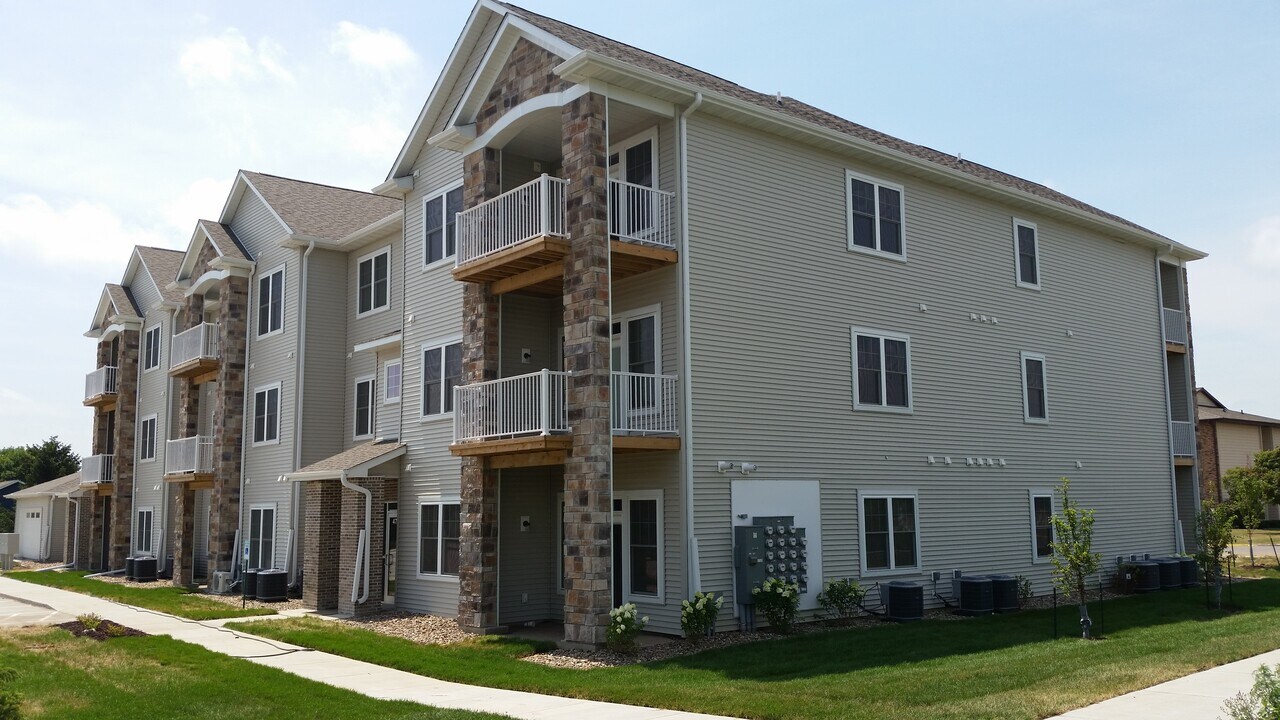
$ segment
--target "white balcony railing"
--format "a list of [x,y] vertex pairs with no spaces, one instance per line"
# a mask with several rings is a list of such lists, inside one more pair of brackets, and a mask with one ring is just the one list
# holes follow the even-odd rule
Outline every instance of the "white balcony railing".
[[612,429],[614,433],[649,434],[678,434],[677,393],[677,377],[673,375],[642,374],[616,371],[612,373],[611,395],[613,408],[612,417]]
[[192,437],[166,441],[165,470],[166,474],[192,473],[213,473],[213,438],[209,436],[194,436]]
[[609,180],[609,225],[611,234],[622,239],[670,248],[675,246],[673,222],[674,204],[674,194],[649,187],[615,180]]
[[536,237],[545,236],[565,237],[567,233],[565,218],[565,190],[569,182],[543,174],[539,178],[457,214],[456,223],[457,239],[456,264],[461,265]]
[[1186,421],[1171,421],[1171,428],[1173,455],[1190,457],[1195,455],[1196,443],[1194,423]]
[[1186,316],[1180,309],[1162,308],[1164,329],[1164,338],[1166,342],[1175,343],[1184,345],[1188,343]]
[[112,472],[114,459],[114,455],[94,455],[85,457],[81,460],[81,483],[111,483],[113,478]]
[[117,368],[113,366],[105,366],[87,374],[85,388],[85,400],[98,396],[117,393]]
[[177,334],[172,338],[170,368],[176,367],[189,361],[204,358],[218,358],[218,325],[213,323],[203,323]]

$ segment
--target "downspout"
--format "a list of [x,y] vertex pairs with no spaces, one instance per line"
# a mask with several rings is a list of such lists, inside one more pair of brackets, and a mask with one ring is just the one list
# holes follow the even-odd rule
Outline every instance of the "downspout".
[[[315,241],[311,240],[302,255],[299,286],[299,318],[295,357],[295,376],[296,380],[294,424],[294,471],[301,468],[301,432],[303,417],[304,364],[309,257],[316,247]],[[286,551],[286,567],[287,581],[290,586],[294,585],[297,565],[296,556],[298,545],[295,541],[300,500],[300,487],[294,482],[291,493],[289,520],[289,540]]]
[[[244,523],[245,471],[247,467],[247,454],[250,443],[244,442],[243,433],[244,424],[243,419],[249,416],[250,404],[253,400],[250,383],[252,339],[254,333],[248,332],[248,322],[246,324],[244,372],[242,376],[242,406],[241,425],[242,429],[241,446],[241,464],[237,513],[237,528],[234,541],[236,546],[232,548],[231,572],[233,581],[240,580],[240,565],[243,554],[240,538]],[[254,270],[247,279],[247,293],[251,299],[255,283],[254,279],[257,269],[255,263]],[[208,569],[211,579],[213,569]],[[226,388],[220,388],[220,392],[226,392]],[[282,308],[282,325],[284,312]],[[250,305],[248,299],[245,306]]]
[[[370,552],[368,546],[368,541],[371,536],[372,502],[372,495],[369,489],[356,485],[348,481],[346,472],[344,469],[339,476],[340,483],[344,487],[362,494],[365,498],[365,526],[359,537],[356,560],[357,572],[353,573],[353,580],[351,596],[353,603],[363,604],[367,601],[369,594]],[[357,590],[362,585],[363,591],[359,592],[357,600]]]
[[681,326],[681,376],[680,389],[682,410],[681,425],[683,440],[681,444],[684,517],[687,559],[686,566],[687,578],[686,593],[690,596],[701,590],[698,541],[694,535],[692,399],[691,318],[689,294],[690,280],[690,258],[688,184],[688,149],[687,118],[701,106],[704,97],[699,91],[692,102],[679,116],[679,169],[681,254],[679,294]]
[[1177,493],[1176,460],[1174,454],[1174,441],[1172,425],[1172,400],[1170,381],[1170,370],[1168,366],[1168,354],[1165,348],[1166,331],[1163,308],[1163,287],[1160,266],[1160,250],[1154,253],[1154,265],[1156,286],[1158,293],[1160,360],[1164,380],[1166,401],[1166,429],[1169,450],[1168,459],[1170,478],[1173,527],[1176,552],[1182,553],[1186,550],[1180,528]]
[[41,553],[42,557],[42,562],[47,562],[50,556],[53,531],[54,515],[54,505],[55,499],[53,495],[48,495],[48,508],[44,516],[42,523],[42,528],[48,528],[43,534]]

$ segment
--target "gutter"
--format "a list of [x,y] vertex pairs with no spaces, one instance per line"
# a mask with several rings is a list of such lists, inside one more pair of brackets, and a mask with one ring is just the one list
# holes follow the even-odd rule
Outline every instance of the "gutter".
[[[365,526],[360,535],[357,546],[356,566],[357,570],[353,575],[351,598],[354,604],[363,604],[368,600],[369,590],[370,556],[369,540],[371,536],[372,504],[372,495],[370,490],[349,482],[345,469],[338,478],[342,486],[365,496]],[[357,595],[357,590],[362,584],[363,590]]]
[[703,94],[697,93],[692,104],[680,113],[678,120],[678,146],[679,160],[681,251],[679,294],[681,314],[681,373],[684,379],[681,383],[682,427],[684,439],[681,444],[685,534],[687,558],[686,565],[686,595],[701,591],[698,541],[694,534],[692,398],[691,315],[689,294],[690,282],[690,258],[688,186],[688,148],[687,119],[703,102]]
[[[295,357],[295,374],[294,451],[293,469],[301,468],[301,445],[304,399],[304,365],[309,257],[316,247],[316,243],[313,239],[301,255],[299,289],[299,313]],[[297,544],[295,540],[297,531],[300,488],[295,485],[291,488],[289,522],[289,540],[285,558],[287,582],[291,585],[295,582]]]

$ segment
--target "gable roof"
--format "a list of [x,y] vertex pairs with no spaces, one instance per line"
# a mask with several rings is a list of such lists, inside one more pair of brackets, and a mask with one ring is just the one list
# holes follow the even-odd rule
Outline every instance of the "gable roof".
[[[183,301],[182,292],[176,288],[169,288],[176,278],[184,255],[182,251],[146,246],[136,246],[134,253],[156,286],[161,297],[165,302],[179,303]],[[125,280],[127,284],[137,277],[132,258],[129,267],[126,271]]]
[[[175,283],[192,279],[205,241],[213,248],[219,259],[230,265],[242,268],[252,268],[253,259],[228,226],[217,221],[198,220],[174,278]],[[175,291],[184,296],[186,291],[176,286]]]
[[116,320],[140,322],[142,315],[129,289],[118,284],[106,283],[101,294],[88,331],[84,336],[97,338],[104,329]]
[[220,256],[230,257],[241,260],[252,261],[252,257],[227,224],[203,219],[198,221],[198,226],[212,243]]
[[245,178],[276,213],[293,235],[305,238],[337,243],[360,230],[385,220],[402,209],[402,201],[370,193],[243,170],[239,173]]
[[366,442],[312,464],[287,475],[292,480],[297,481],[336,478],[344,472],[354,476],[362,476],[371,469],[405,454],[407,450],[407,444],[394,439],[379,439]]
[[69,475],[22,489],[4,496],[11,499],[18,499],[43,496],[61,496],[77,489],[80,483],[80,473],[76,472]]

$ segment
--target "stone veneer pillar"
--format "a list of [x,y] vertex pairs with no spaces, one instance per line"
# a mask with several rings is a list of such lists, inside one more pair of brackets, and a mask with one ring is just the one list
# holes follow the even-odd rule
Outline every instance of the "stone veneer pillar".
[[187,483],[173,484],[174,500],[174,516],[170,522],[174,527],[172,551],[174,559],[172,571],[172,584],[179,587],[194,587],[194,549],[195,543],[194,530],[196,495]]
[[302,493],[303,511],[303,533],[307,540],[303,545],[302,574],[303,578],[302,599],[304,606],[319,611],[332,610],[338,607],[339,558],[341,545],[342,489],[338,480],[305,481]]
[[75,537],[71,538],[71,544],[67,546],[69,553],[73,553],[72,561],[77,570],[88,570],[90,566],[91,547],[90,538],[92,523],[91,522],[96,496],[88,496],[77,499],[79,512],[78,517],[70,504],[68,505],[71,517],[69,522],[74,525]]
[[611,335],[608,216],[607,205],[605,98],[592,92],[565,105],[562,110],[563,164],[569,184],[566,196],[566,222],[571,242],[565,270],[563,303],[567,381],[567,410],[573,441],[564,472],[565,525],[564,560],[566,590],[564,611],[565,643],[571,646],[599,646],[605,642],[612,597],[612,506],[610,388]]
[[248,338],[248,278],[233,276],[221,281],[218,310],[219,358],[214,414],[213,444],[214,474],[211,495],[208,552],[208,572],[229,570],[240,556],[234,545],[240,522],[241,451],[244,427],[244,386],[246,366],[246,345]]
[[[120,335],[119,350],[117,360],[117,393],[113,471],[113,500],[110,505],[111,514],[109,532],[108,569],[124,569],[125,559],[131,552],[132,508],[135,448],[137,423],[137,401],[140,348],[140,330],[124,330]],[[156,442],[160,442],[161,433],[157,427]]]
[[[463,629],[476,633],[497,629],[498,541],[498,471],[488,468],[482,457],[463,457],[461,463],[459,600],[458,621]],[[487,284],[467,283],[464,288],[463,380],[463,385],[491,380],[498,378],[499,303]],[[464,158],[464,207],[472,207],[500,194],[500,159],[497,150],[485,147]]]
[[[370,477],[348,480],[369,490],[371,494],[372,520],[369,524],[370,531],[366,547],[370,559],[368,597],[364,603],[355,603],[350,596],[356,574],[363,571],[355,562],[359,536],[365,525],[365,498],[363,494],[346,488],[341,488],[341,516],[340,521],[341,545],[337,577],[337,612],[361,617],[381,612],[385,586],[385,503],[397,499],[398,479]],[[336,534],[334,527],[330,532]]]

